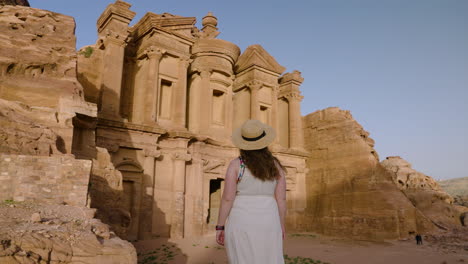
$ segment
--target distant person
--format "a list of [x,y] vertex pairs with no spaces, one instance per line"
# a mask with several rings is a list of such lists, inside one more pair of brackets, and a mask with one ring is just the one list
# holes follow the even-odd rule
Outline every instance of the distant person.
[[[240,150],[240,156],[231,161],[226,173],[224,190],[218,217],[216,240],[218,244],[225,245],[228,259],[230,264],[284,264],[283,251],[283,241],[285,234],[284,221],[286,209],[286,183],[284,169],[278,160],[268,149],[268,145],[272,143],[275,137],[275,132],[273,128],[257,120],[248,120],[232,134],[232,141]],[[224,231],[225,221],[227,226]]]
[[419,233],[418,233],[415,238],[416,238],[417,245],[422,245],[423,244],[422,237]]

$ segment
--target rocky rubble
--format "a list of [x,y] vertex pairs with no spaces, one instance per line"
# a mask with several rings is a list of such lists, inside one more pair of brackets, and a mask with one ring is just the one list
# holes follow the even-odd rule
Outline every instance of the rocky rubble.
[[62,205],[41,205],[27,202],[17,203],[10,201],[0,203],[0,236],[1,240],[0,251],[0,263],[104,263],[136,263],[136,251],[130,243],[119,238],[104,224],[99,220],[93,218],[95,210],[87,208]]
[[468,255],[468,228],[457,228],[450,231],[436,234],[430,234],[424,235],[424,240],[433,247],[435,247],[437,250],[445,253],[464,252]]

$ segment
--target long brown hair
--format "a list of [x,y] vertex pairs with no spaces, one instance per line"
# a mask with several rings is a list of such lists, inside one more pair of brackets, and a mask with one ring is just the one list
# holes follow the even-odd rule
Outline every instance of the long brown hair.
[[276,162],[283,171],[284,168],[276,157],[274,157],[267,147],[266,148],[255,150],[240,150],[241,157],[244,161],[246,166],[251,172],[253,176],[263,181],[269,181],[277,179],[280,177],[280,172],[277,165],[275,164]]

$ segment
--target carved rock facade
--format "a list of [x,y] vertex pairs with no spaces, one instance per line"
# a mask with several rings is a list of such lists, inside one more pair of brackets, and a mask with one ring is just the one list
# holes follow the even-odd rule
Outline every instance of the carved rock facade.
[[[285,69],[259,45],[250,46],[241,54],[237,45],[218,38],[217,19],[211,12],[202,21],[203,29],[195,28],[195,17],[183,17],[166,13],[161,14],[147,13],[133,26],[128,26],[135,15],[128,3],[118,1],[108,6],[97,21],[98,40],[96,44],[81,48],[78,57],[78,78],[83,86],[84,98],[98,106],[98,119],[94,125],[91,120],[80,120],[79,127],[75,127],[76,138],[83,138],[95,133],[97,147],[110,151],[109,159],[119,174],[101,172],[99,177],[91,177],[91,206],[97,208],[103,219],[115,227],[126,239],[147,239],[159,236],[183,237],[203,235],[214,231],[226,166],[239,154],[230,139],[232,131],[247,119],[258,119],[276,128],[279,135],[272,150],[288,169],[289,213],[287,221],[290,230],[298,228],[305,205],[305,158],[307,154],[303,149],[303,142],[299,87],[303,80],[298,71],[283,74]],[[95,158],[94,153],[84,148],[82,144],[74,144],[73,154],[85,158]],[[122,178],[120,184],[102,184],[117,176]],[[119,216],[111,217],[107,211],[118,212]],[[122,191],[123,197],[114,195]]]

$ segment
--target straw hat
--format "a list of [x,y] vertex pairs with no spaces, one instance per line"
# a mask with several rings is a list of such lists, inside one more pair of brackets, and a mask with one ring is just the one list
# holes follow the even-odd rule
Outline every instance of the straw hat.
[[276,134],[273,128],[257,120],[247,120],[242,126],[234,131],[232,135],[232,141],[234,145],[241,149],[246,150],[254,150],[261,149],[266,147],[273,142]]

